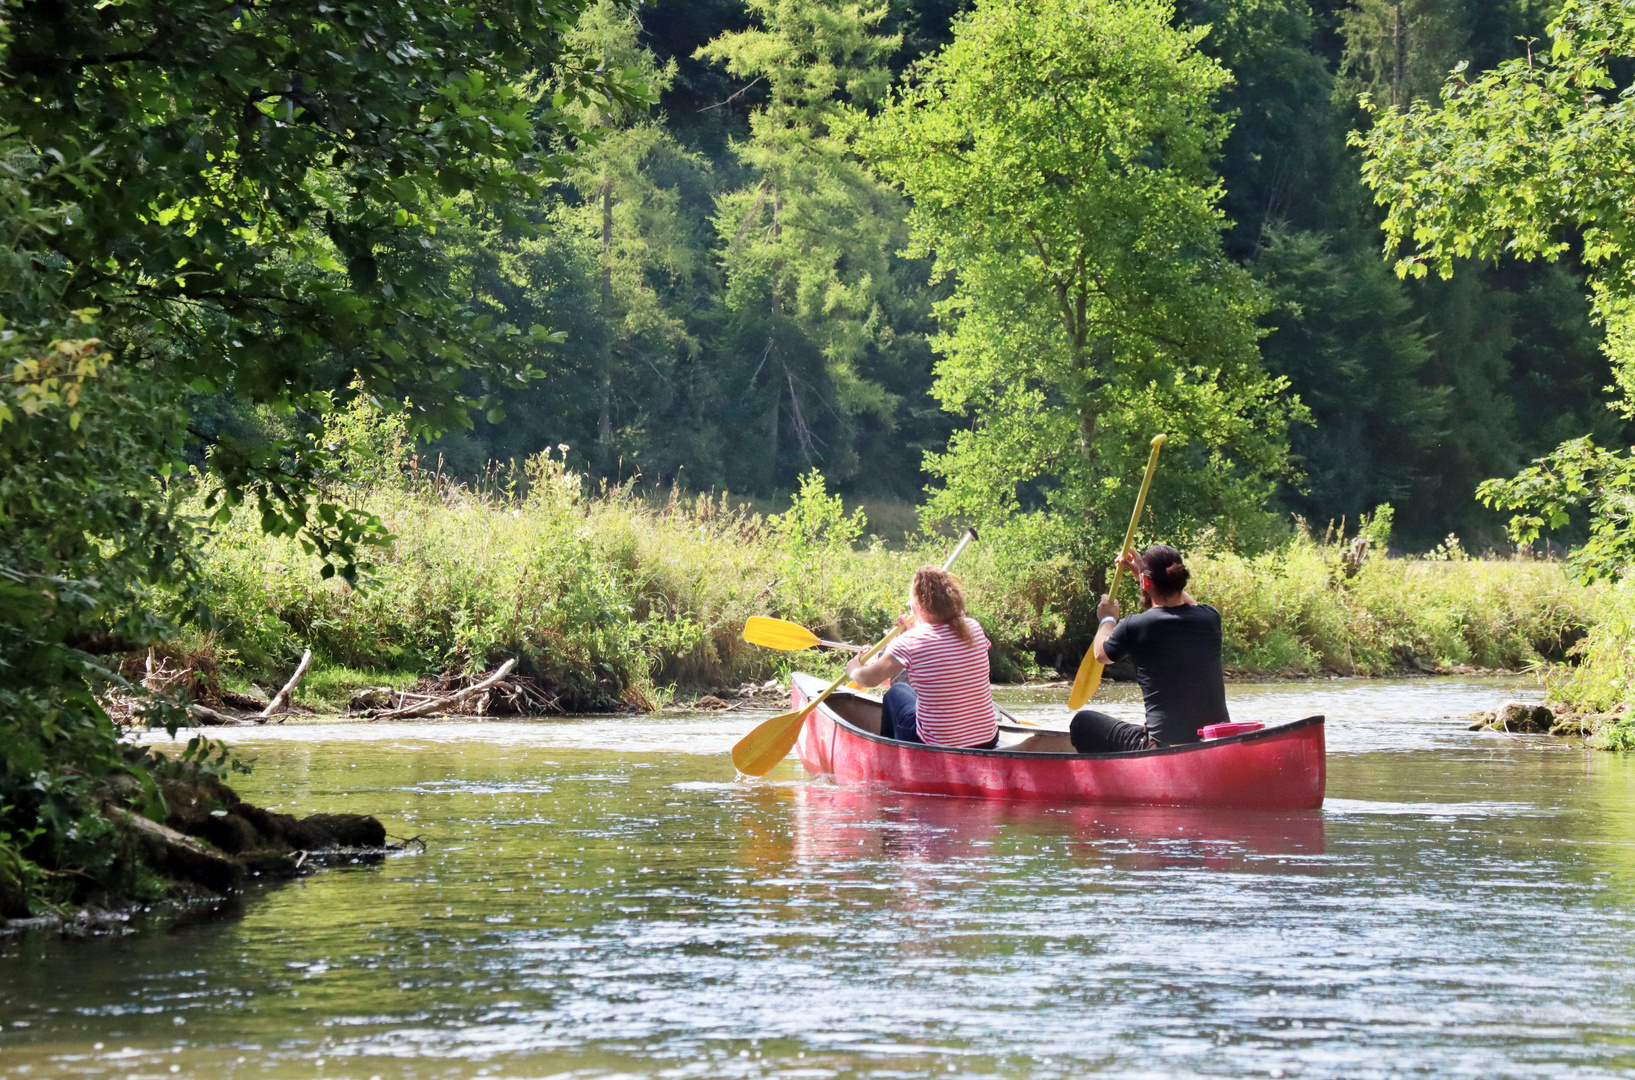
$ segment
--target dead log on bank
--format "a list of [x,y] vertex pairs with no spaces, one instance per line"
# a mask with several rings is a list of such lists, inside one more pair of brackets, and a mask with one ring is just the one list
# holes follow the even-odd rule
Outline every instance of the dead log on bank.
[[[312,650],[307,647],[296,670],[290,679],[273,698],[256,718],[258,723],[265,723],[289,698],[309,669],[312,659]],[[280,718],[279,723],[283,723],[285,718]]]
[[201,726],[243,726],[249,723],[248,719],[237,717],[196,703],[187,705],[188,714]]
[[424,696],[423,700],[391,709],[369,710],[370,721],[415,718],[454,711],[471,698],[486,691],[504,679],[516,664],[516,658],[507,660],[492,674],[468,687],[450,694]]

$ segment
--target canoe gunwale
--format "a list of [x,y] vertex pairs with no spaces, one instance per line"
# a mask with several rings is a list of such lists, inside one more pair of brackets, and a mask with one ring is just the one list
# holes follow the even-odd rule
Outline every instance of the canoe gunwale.
[[[1249,743],[1324,724],[1326,716],[1319,714],[1283,723],[1268,725],[1258,730],[1222,738],[1136,751],[1089,754],[1050,752],[1017,752],[1005,749],[959,748],[889,739],[858,727],[830,708],[825,701],[819,708],[826,718],[851,734],[869,741],[895,747],[907,747],[940,753],[1032,760],[1131,760],[1139,758],[1192,753],[1238,743]],[[792,684],[808,702],[815,694],[810,694],[794,680],[816,678],[797,671],[792,678]],[[833,696],[856,697],[873,703],[876,699],[870,695],[847,689],[838,689]],[[996,705],[997,714],[1024,728],[1003,708]],[[1063,732],[1038,729],[1041,733],[1064,734]]]

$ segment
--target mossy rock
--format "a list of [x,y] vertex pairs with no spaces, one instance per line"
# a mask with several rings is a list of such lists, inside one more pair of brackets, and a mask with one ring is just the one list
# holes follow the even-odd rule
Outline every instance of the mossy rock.
[[1476,721],[1470,725],[1470,730],[1480,730],[1527,734],[1550,734],[1556,725],[1556,716],[1549,707],[1511,700],[1490,713],[1477,714]]

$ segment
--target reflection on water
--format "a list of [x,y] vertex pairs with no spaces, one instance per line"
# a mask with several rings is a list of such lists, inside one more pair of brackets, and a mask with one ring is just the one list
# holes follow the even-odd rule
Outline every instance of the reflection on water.
[[[66,943],[46,934],[0,943],[0,1076],[10,1077],[1081,1076],[1614,1076],[1634,1069],[1635,764],[1557,740],[1470,733],[1445,717],[1513,696],[1508,683],[1345,683],[1233,687],[1235,717],[1330,716],[1330,801],[1321,813],[1263,814],[1154,808],[1036,807],[832,788],[783,765],[767,783],[736,783],[723,750],[757,718],[748,715],[263,729],[233,734],[259,762],[244,794],[276,809],[373,811],[398,835],[425,835],[430,851],[249,892],[235,912],[107,941]],[[1061,690],[1011,695],[1029,717],[1058,720]]]

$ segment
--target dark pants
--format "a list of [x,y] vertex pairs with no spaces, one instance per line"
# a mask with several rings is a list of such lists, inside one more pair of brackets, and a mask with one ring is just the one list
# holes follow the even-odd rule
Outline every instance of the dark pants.
[[1144,726],[1122,721],[1098,711],[1086,709],[1075,714],[1070,725],[1070,739],[1075,751],[1083,754],[1124,752],[1154,749],[1160,745],[1149,736]]
[[[892,685],[883,697],[881,733],[884,737],[906,742],[924,744],[917,731],[917,698],[910,685],[904,682]],[[995,738],[977,749],[992,749],[997,746],[998,738],[996,733]]]
[[911,686],[905,682],[893,684],[887,691],[883,699],[881,733],[883,737],[908,742],[923,743],[917,731],[917,698]]

